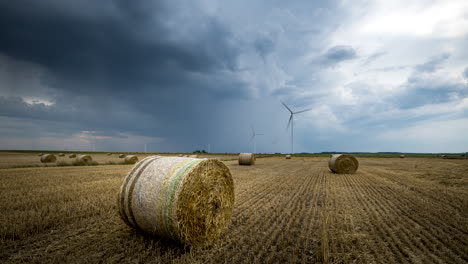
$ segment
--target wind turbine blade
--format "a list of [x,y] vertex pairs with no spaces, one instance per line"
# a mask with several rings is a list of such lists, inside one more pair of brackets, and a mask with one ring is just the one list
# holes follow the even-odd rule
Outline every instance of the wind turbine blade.
[[313,108],[309,109],[308,109],[296,112],[293,114],[296,114],[308,111],[312,110]]
[[287,129],[288,129],[291,123],[293,116],[293,115],[292,113],[289,119],[288,126],[287,124]]
[[288,112],[289,110],[291,114],[293,114],[292,110],[283,102],[281,102],[286,109],[287,107]]

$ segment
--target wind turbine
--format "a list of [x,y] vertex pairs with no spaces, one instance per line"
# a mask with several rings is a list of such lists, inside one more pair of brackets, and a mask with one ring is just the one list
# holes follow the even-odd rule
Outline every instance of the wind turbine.
[[256,153],[256,136],[259,135],[265,135],[263,134],[259,134],[255,132],[255,129],[252,125],[251,127],[252,131],[252,135],[251,140],[255,141],[254,142],[254,153]]
[[312,110],[312,107],[311,109],[307,109],[295,112],[294,112],[283,102],[281,102],[286,109],[290,112],[290,117],[288,122],[287,129],[288,129],[291,124],[291,154],[295,153],[294,152],[293,150],[294,142],[293,138],[294,132],[293,133],[294,116],[296,114],[301,113]]

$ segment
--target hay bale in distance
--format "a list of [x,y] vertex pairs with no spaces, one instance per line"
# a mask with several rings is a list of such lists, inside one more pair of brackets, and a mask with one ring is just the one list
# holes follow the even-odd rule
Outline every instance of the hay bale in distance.
[[286,159],[291,159],[292,157],[292,156],[288,154],[288,155],[285,156]]
[[112,153],[109,153],[106,155],[111,156],[112,156]]
[[254,165],[255,163],[256,157],[255,159],[255,154],[251,153],[240,153],[239,156],[238,161],[239,165]]
[[58,156],[60,157],[64,157],[66,155],[63,153],[59,153]]
[[178,157],[183,157],[183,154],[179,154]]
[[119,156],[117,157],[121,158],[125,158],[127,156],[124,154],[119,154]]
[[76,154],[71,154],[70,153],[69,158],[76,158]]
[[199,156],[197,155],[190,155],[187,157],[194,158],[199,158]]
[[353,155],[345,154],[335,154],[333,155],[332,155],[329,161],[329,167],[332,172],[340,174],[351,174],[356,172],[359,166],[359,162],[358,161]]
[[400,158],[405,158],[405,155],[400,155]]
[[89,155],[79,155],[77,156],[75,161],[78,163],[82,163],[86,164],[91,162],[92,161],[92,157]]
[[230,221],[234,204],[234,185],[232,176],[228,168],[220,161],[213,159],[197,159],[173,157],[151,156],[142,160],[133,167],[122,183],[118,199],[118,207],[121,218],[130,226],[157,236],[175,240],[187,245],[192,245],[210,241],[219,235]]
[[40,157],[42,163],[51,163],[56,161],[56,156],[52,154],[44,154],[46,155],[42,155],[41,158]]
[[39,153],[38,156],[40,156],[44,155],[44,153]]
[[127,163],[134,163],[138,162],[138,157],[135,155],[128,155],[130,156],[126,156],[124,160]]

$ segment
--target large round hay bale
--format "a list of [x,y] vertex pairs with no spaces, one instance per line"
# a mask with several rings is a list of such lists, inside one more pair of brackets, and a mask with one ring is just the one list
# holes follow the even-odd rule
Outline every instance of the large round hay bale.
[[117,157],[121,158],[125,158],[127,156],[124,154],[119,154],[119,156]]
[[56,161],[56,156],[52,154],[46,154],[41,156],[41,162],[44,163],[51,163]]
[[405,158],[405,155],[400,155],[400,158]]
[[71,154],[70,153],[69,158],[76,158],[76,154]]
[[183,154],[178,154],[178,157],[183,157]]
[[128,155],[130,156],[126,156],[124,160],[127,163],[134,163],[138,162],[138,157],[135,155]]
[[76,162],[81,163],[82,163],[86,164],[91,162],[92,161],[92,157],[89,155],[78,155],[76,158]]
[[213,159],[198,159],[174,157],[151,156],[142,160],[133,167],[122,183],[118,199],[118,205],[121,218],[130,226],[158,236],[173,239],[189,245],[210,241],[220,234],[231,218],[234,201],[234,186],[232,176],[228,168],[220,161]]
[[288,155],[285,156],[286,159],[291,159],[292,157],[292,156],[288,154]]
[[60,157],[64,157],[66,155],[63,153],[59,153],[58,156]]
[[251,153],[240,153],[239,156],[238,161],[239,165],[254,165],[255,163],[256,157],[255,159],[255,154]]
[[359,166],[359,162],[358,161],[353,155],[345,154],[335,154],[333,155],[332,155],[329,161],[329,167],[332,172],[342,174],[351,174],[356,172]]

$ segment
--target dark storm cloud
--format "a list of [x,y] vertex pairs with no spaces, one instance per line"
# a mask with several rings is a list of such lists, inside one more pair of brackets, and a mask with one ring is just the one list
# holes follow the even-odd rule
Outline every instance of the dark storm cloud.
[[[0,5],[2,12],[0,19],[1,34],[4,38],[0,43],[0,51],[18,59],[35,62],[46,67],[61,80],[86,83],[81,89],[88,89],[89,83],[97,82],[106,84],[114,89],[127,89],[130,85],[135,90],[135,85],[149,82],[162,85],[182,85],[187,78],[182,73],[198,72],[203,73],[212,72],[224,68],[235,68],[236,50],[230,43],[230,33],[216,18],[204,17],[196,32],[181,32],[194,35],[188,35],[182,39],[177,39],[178,28],[192,22],[177,18],[172,19],[169,11],[178,12],[160,4],[156,6],[150,1],[143,1],[138,4],[129,4],[124,1],[106,2],[115,4],[115,14],[95,18],[80,14],[74,14],[64,5],[55,8],[48,8],[48,1],[37,2],[33,1],[24,1],[23,5],[7,2]],[[179,26],[174,27],[166,26],[171,20]],[[30,4],[37,5],[33,10],[26,8]]]
[[354,59],[357,57],[356,51],[350,46],[344,45],[339,45],[333,47],[329,49],[319,58],[317,63],[318,63],[323,66],[328,67],[333,67],[335,66],[341,62]]
[[[54,90],[47,95],[54,104],[50,106],[38,104],[29,105],[22,98],[11,96],[1,98],[1,115],[28,119],[47,120],[73,123],[77,130],[122,131],[146,136],[172,137],[182,145],[195,140],[204,141],[204,137],[211,136],[201,128],[210,126],[214,118],[223,118],[211,110],[222,108],[224,99],[244,99],[249,97],[250,92],[247,86],[235,76],[237,68],[238,44],[227,26],[215,17],[207,15],[190,2],[179,1],[168,4],[162,1],[141,1],[131,4],[127,1],[93,1],[82,4],[71,1],[42,1],[0,2],[0,54],[4,54],[13,60],[19,60],[38,65],[48,73],[41,81]],[[258,47],[264,55],[268,52],[272,43],[260,41]]]

